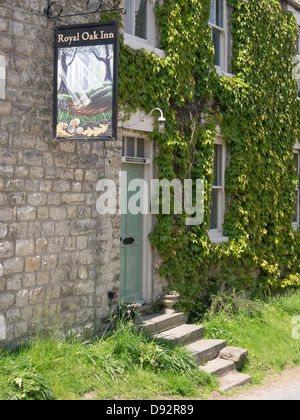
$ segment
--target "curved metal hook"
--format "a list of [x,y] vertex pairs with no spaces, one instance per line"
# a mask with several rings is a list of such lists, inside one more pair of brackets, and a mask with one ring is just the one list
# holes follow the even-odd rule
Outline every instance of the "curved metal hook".
[[[48,7],[44,9],[44,13],[48,15],[46,16],[53,18],[57,18],[62,14],[63,10],[63,6],[59,3],[56,1],[50,2],[50,0],[48,0]],[[53,12],[52,8],[54,5],[58,5],[60,9],[59,13],[54,16],[53,17]]]
[[[89,11],[88,13],[78,13],[63,15],[62,17],[63,9],[62,4],[57,1],[48,0],[48,7],[44,9],[44,13],[49,17],[47,18],[52,18],[56,19],[60,17],[62,18],[69,17],[101,13],[103,8],[105,12],[113,12],[115,11],[125,15],[127,11],[123,8],[119,8],[121,1],[119,0],[114,0],[113,2],[114,6],[112,6],[103,0],[96,0],[100,2],[95,11],[91,10],[90,1],[92,0],[86,0],[86,5]],[[56,5],[60,8],[59,12],[55,14],[52,7]]]

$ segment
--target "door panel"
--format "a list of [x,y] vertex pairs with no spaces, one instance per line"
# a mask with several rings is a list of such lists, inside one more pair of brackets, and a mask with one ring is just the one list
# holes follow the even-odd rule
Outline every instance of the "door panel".
[[[120,299],[127,303],[131,303],[136,302],[142,299],[142,267],[143,251],[142,247],[143,241],[143,214],[132,215],[128,210],[126,214],[121,214],[121,230],[120,245],[121,261],[120,284]],[[122,171],[127,173],[127,179],[122,176],[121,197],[122,209],[126,208],[129,200],[136,192],[128,192],[128,186],[131,181],[135,179],[144,179],[144,169],[143,165],[125,164],[122,167]]]

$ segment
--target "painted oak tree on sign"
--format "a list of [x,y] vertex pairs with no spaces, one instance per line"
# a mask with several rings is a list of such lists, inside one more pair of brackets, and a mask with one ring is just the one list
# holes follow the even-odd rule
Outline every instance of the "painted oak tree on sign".
[[[67,93],[68,91],[66,83],[68,76],[68,69],[73,63],[77,55],[82,54],[79,59],[84,67],[88,68],[89,63],[88,59],[90,55],[93,55],[97,61],[102,62],[105,66],[105,75],[104,82],[113,82],[112,73],[112,56],[111,51],[108,45],[104,45],[99,47],[95,46],[81,47],[80,50],[78,48],[74,50],[67,48],[60,50],[60,57],[62,70],[61,83],[58,92],[61,93]],[[76,83],[87,89],[89,84],[87,78],[92,72],[78,72],[85,78],[85,82],[81,82],[77,80],[78,74],[76,74]],[[94,71],[91,76],[95,77]],[[103,55],[103,49],[106,52]]]

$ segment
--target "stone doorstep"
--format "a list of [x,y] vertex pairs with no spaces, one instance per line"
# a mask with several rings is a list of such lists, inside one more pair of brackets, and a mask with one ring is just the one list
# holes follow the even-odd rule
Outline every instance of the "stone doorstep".
[[234,371],[229,373],[224,376],[220,377],[220,382],[219,387],[220,391],[224,392],[228,392],[234,389],[234,388],[252,384],[252,378],[248,375],[240,373],[236,371]]
[[172,314],[157,314],[149,315],[136,319],[136,323],[138,327],[142,328],[148,333],[153,335],[173,328],[181,325],[186,322],[186,315],[183,313],[176,313]]
[[196,360],[197,364],[202,364],[212,360],[218,357],[221,350],[226,347],[226,340],[199,340],[187,346],[187,350],[194,355]]
[[200,325],[196,325],[184,324],[171,329],[154,335],[154,337],[158,339],[162,339],[166,340],[174,345],[181,343],[186,345],[194,342],[199,340],[204,337],[204,332],[205,328]]

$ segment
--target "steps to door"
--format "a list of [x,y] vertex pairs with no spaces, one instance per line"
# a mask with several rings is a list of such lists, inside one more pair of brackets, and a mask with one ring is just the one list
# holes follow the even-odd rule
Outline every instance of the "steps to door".
[[251,384],[252,380],[250,376],[245,374],[240,373],[236,371],[228,373],[220,378],[220,385],[219,387],[220,391],[227,392],[231,391],[235,388],[240,387]]
[[213,360],[208,362],[205,366],[199,366],[199,369],[207,373],[217,376],[222,376],[234,370],[235,370],[235,366],[234,362],[222,359],[218,356],[217,358]]
[[186,345],[202,339],[204,335],[204,328],[203,326],[183,324],[181,325],[166,331],[154,335],[155,338],[159,339],[163,339],[168,341],[175,345],[180,344],[184,344]]
[[187,348],[188,351],[193,354],[198,365],[208,362],[218,357],[220,352],[226,345],[226,341],[222,340],[199,340],[194,343],[190,344]]
[[218,376],[219,380],[219,387],[220,391],[227,392],[237,387],[244,386],[253,382],[250,376],[236,371],[242,367],[248,354],[248,349],[227,346],[226,340],[209,340],[203,339],[205,327],[198,325],[192,325],[186,324],[186,315],[183,313],[175,313],[173,314],[157,314],[141,317],[136,320],[137,325],[148,333],[153,335],[156,339],[163,339],[175,345],[179,343],[185,345],[188,351],[193,355],[198,366],[204,372]]
[[156,334],[173,328],[183,324],[186,322],[186,317],[184,313],[176,313],[172,314],[159,314],[149,315],[137,319],[137,325],[142,328],[148,333],[155,335]]

